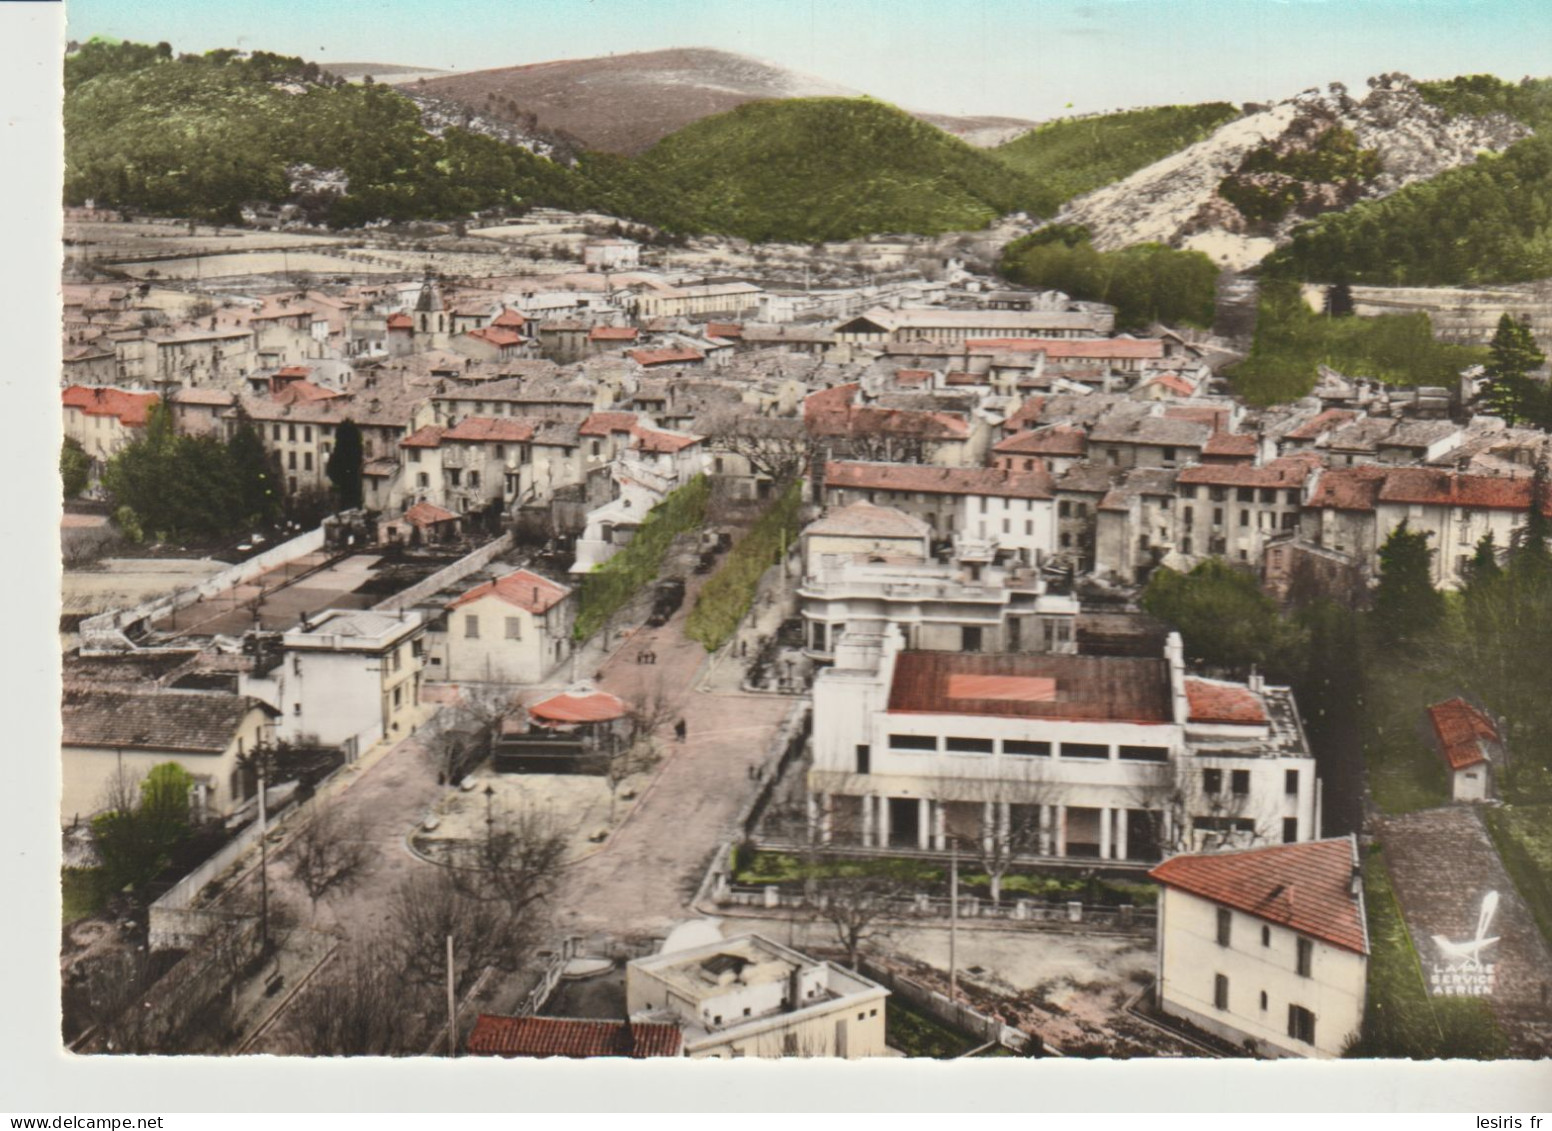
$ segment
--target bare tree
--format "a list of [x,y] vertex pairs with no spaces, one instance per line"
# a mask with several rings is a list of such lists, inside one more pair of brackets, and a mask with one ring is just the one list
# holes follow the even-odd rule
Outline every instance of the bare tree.
[[450,870],[451,884],[460,894],[476,900],[498,902],[514,915],[522,915],[550,894],[566,853],[566,837],[549,813],[527,807],[515,814],[491,812],[484,837],[464,843],[459,864]]
[[443,710],[421,744],[441,782],[454,783],[488,757],[492,740],[499,734],[502,724],[519,710],[512,689],[500,686],[487,685],[460,687],[458,704]]
[[980,803],[990,819],[983,817],[979,836],[959,839],[961,846],[967,848],[987,875],[992,903],[1000,904],[1004,877],[1020,859],[1039,854],[1052,835],[1052,830],[1043,827],[1041,817],[1043,807],[1060,803],[1064,792],[1060,785],[1046,780],[1040,775],[1043,767],[1031,764],[1012,771],[1011,776],[983,779],[959,779],[939,794],[943,801],[961,800]]
[[779,487],[806,473],[816,451],[814,440],[802,420],[795,417],[770,417],[728,406],[715,410],[697,421],[697,429],[708,438],[713,449],[729,452],[746,460],[754,476],[767,478]]
[[882,921],[889,913],[892,903],[907,894],[906,886],[899,878],[886,874],[868,874],[852,862],[817,853],[808,871],[812,891],[810,902],[815,915],[830,926],[838,943],[846,950],[849,968],[857,969],[863,948],[880,937]]
[[465,991],[487,966],[513,971],[538,932],[536,922],[515,912],[501,900],[477,898],[460,889],[454,870],[440,869],[410,876],[393,892],[388,901],[395,963],[404,977],[423,986],[439,987],[447,976],[447,938],[452,938],[456,991]]
[[378,942],[341,950],[287,1011],[286,1032],[297,1051],[309,1055],[351,1056],[400,1055],[414,1051],[427,1026],[423,1015],[436,1006],[436,996],[429,987],[404,979],[399,964],[399,955],[391,946]]
[[359,879],[371,856],[363,825],[359,820],[342,818],[333,804],[321,808],[293,839],[287,853],[291,872],[307,893],[315,919],[318,901],[330,892],[347,890]]

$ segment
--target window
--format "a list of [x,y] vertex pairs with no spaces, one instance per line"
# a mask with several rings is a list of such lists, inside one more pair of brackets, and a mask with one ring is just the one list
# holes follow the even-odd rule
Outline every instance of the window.
[[855,748],[856,762],[856,772],[860,774],[870,774],[870,744],[857,744]]
[[1175,462],[1177,457],[1175,447],[1165,446],[1162,451],[1162,458],[1167,463],[1171,463]]
[[1106,458],[1109,465],[1114,466],[1119,465],[1120,457],[1119,449],[1113,448],[1109,448],[1106,452]]
[[922,751],[931,751],[935,752],[938,748],[937,738],[933,736],[898,734],[890,734],[889,739],[890,748],[901,750]]
[[1119,757],[1123,760],[1158,762],[1168,762],[1168,747],[1149,746],[1121,745],[1119,749]]
[[429,474],[425,472],[422,472],[417,475],[417,486],[421,488],[425,488],[429,486]]
[[1060,536],[1060,544],[1063,549],[1067,549],[1071,548],[1072,542],[1072,537],[1070,533],[1062,533]]
[[1214,526],[1223,526],[1224,512],[1222,507],[1215,507],[1213,510],[1213,517],[1212,521]]
[[945,741],[945,749],[951,753],[994,754],[994,740],[985,738],[947,737]]
[[1284,531],[1297,529],[1298,521],[1298,516],[1296,512],[1285,512],[1281,518],[1281,527]]
[[1298,938],[1297,945],[1296,971],[1300,977],[1311,977],[1313,955],[1313,944],[1310,939]]
[[1077,517],[1085,519],[1088,517],[1089,507],[1086,502],[1079,502],[1076,506]]
[[1271,943],[1271,934],[1269,926],[1263,925],[1261,929],[1261,943],[1263,947],[1270,947]]
[[1216,937],[1218,945],[1226,947],[1230,945],[1232,934],[1232,912],[1226,908],[1218,908],[1216,914]]
[[402,670],[403,653],[401,649],[395,649],[392,653],[392,661],[391,666],[394,673]]
[[1008,739],[1003,742],[1003,753],[1007,755],[1024,756],[1039,756],[1048,757],[1051,753],[1051,743],[1043,741],[1033,741]]
[[1002,534],[1011,534],[1011,520],[1005,516],[1002,520]]
[[1290,1004],[1288,1018],[1288,1036],[1305,1043],[1313,1044],[1315,1040],[1315,1014],[1300,1006]]
[[1214,796],[1222,791],[1222,771],[1217,769],[1204,769],[1203,774],[1203,792]]
[[1060,753],[1062,758],[1070,758],[1104,760],[1109,759],[1109,747],[1103,744],[1069,743],[1061,743]]
[[401,704],[402,688],[394,688],[393,693],[392,702],[395,709],[399,708]]
[[1298,839],[1298,819],[1293,817],[1288,818],[1284,818],[1282,822],[1282,842],[1286,844],[1296,843]]
[[1276,501],[1276,489],[1261,489],[1259,496],[1260,502],[1264,504],[1275,505]]
[[505,635],[507,640],[521,640],[521,629],[522,625],[521,618],[517,617],[505,617]]
[[1033,520],[1026,520],[1025,524],[1025,537],[1032,537],[1034,533],[1034,525]]
[[1072,507],[1070,501],[1063,501],[1059,502],[1058,509],[1059,518],[1067,518],[1071,517]]
[[313,453],[309,452],[304,452],[304,470],[311,471],[313,468]]
[[478,488],[480,485],[480,475],[478,471],[471,469],[468,474],[468,484],[470,488]]
[[466,639],[478,639],[480,634],[479,631],[479,619],[477,615],[471,614],[465,616],[465,635]]
[[495,447],[495,458],[498,460],[504,460],[506,453],[504,444],[497,444]]
[[1214,1006],[1220,1010],[1227,1010],[1229,1006],[1229,985],[1228,978],[1221,974],[1216,974],[1214,988]]
[[288,452],[288,469],[293,470],[297,469],[297,454],[295,450]]
[[1251,503],[1255,501],[1255,492],[1254,488],[1242,487],[1237,489],[1236,494],[1237,501],[1243,503]]
[[312,442],[312,431],[311,426],[304,426],[303,431],[303,438],[305,442]]
[[421,452],[419,448],[412,448],[410,451],[410,462],[421,463]]
[[1184,523],[1189,526],[1194,522],[1194,514],[1193,507],[1189,506],[1182,507],[1182,515]]
[[1297,795],[1299,791],[1299,771],[1296,769],[1289,769],[1285,771],[1285,794],[1290,795]]
[[1268,996],[1265,990],[1260,992],[1260,1008],[1264,1013],[1268,1008]]
[[1181,546],[1181,550],[1183,554],[1188,556],[1193,553],[1193,546],[1191,537],[1187,536],[1182,539]]
[[1231,774],[1231,792],[1237,796],[1244,796],[1250,793],[1250,772],[1246,770],[1233,770]]
[[295,424],[287,425],[287,439],[293,443],[297,438]]
[[1250,511],[1246,510],[1241,510],[1239,513],[1239,524],[1242,528],[1249,526],[1250,515]]
[[278,443],[281,439],[282,433],[281,425],[277,424],[273,426],[272,440]]
[[460,486],[462,476],[461,469],[455,468],[447,469],[446,474],[449,482],[451,486],[456,487]]
[[1226,492],[1224,487],[1219,486],[1213,486],[1209,488],[1209,495],[1212,502],[1220,502],[1224,501]]

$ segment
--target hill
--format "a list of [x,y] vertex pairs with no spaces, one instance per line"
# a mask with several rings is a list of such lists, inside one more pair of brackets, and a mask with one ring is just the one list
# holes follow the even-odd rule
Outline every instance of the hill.
[[632,163],[593,160],[583,164],[599,204],[685,233],[718,232],[756,241],[829,241],[890,232],[929,234],[983,227],[999,216],[1025,207],[1030,187],[1022,176],[983,152],[893,107],[866,99],[819,98],[749,103],[675,132]]
[[1530,130],[1506,114],[1466,114],[1428,101],[1405,75],[1387,75],[1373,81],[1366,97],[1356,100],[1338,83],[1325,91],[1313,90],[1233,119],[1204,139],[1072,202],[1056,219],[1088,228],[1100,250],[1151,241],[1202,250],[1235,269],[1251,266],[1287,240],[1296,226],[1321,214],[1341,211],[1362,200],[1375,200],[1522,140]]
[[1239,115],[1237,108],[1222,102],[1196,105],[1158,107],[1056,121],[1044,124],[994,148],[992,155],[1035,181],[1038,187],[1032,207],[1040,215],[1052,215],[1071,199],[1113,182],[1204,138]]
[[1468,76],[1443,82],[1418,84],[1419,95],[1440,113],[1475,116],[1479,120],[1506,119],[1539,132],[1510,146],[1504,151],[1404,188],[1383,200],[1364,202],[1295,231],[1288,245],[1267,258],[1267,273],[1313,281],[1412,286],[1464,285],[1529,281],[1552,276],[1552,80],[1529,80],[1510,85],[1490,76]]
[[[753,101],[817,97],[860,97],[860,91],[735,53],[705,48],[681,48],[574,60],[563,60],[433,77],[410,77],[399,83],[406,90],[457,103],[521,124],[528,132],[570,136],[583,148],[625,156],[639,155],[663,139],[689,125]],[[1018,118],[953,116],[922,113],[920,118],[976,144],[994,144],[1033,124]]]

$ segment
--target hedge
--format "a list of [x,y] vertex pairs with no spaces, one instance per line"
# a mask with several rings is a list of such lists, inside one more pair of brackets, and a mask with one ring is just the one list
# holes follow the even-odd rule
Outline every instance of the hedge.
[[686,635],[702,643],[708,651],[715,651],[731,637],[751,605],[764,571],[777,561],[782,551],[793,544],[798,534],[802,495],[802,480],[797,480],[768,508],[730,552],[722,565],[703,586],[687,621]]
[[578,613],[573,634],[578,641],[589,639],[620,609],[647,586],[658,579],[666,553],[677,536],[704,525],[711,484],[703,474],[671,493],[650,511],[633,538],[623,549],[585,575],[580,586]]

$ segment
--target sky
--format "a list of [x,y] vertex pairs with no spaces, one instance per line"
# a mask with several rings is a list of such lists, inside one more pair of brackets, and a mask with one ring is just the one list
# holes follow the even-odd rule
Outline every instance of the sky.
[[471,70],[673,47],[713,47],[752,55],[917,110],[1039,119],[1137,106],[1208,101],[1269,101],[1338,80],[1360,92],[1370,75],[1399,70],[1420,79],[1486,71],[1510,79],[1550,73],[1552,6],[1547,0],[246,0],[242,4],[204,0],[68,0],[69,36],[80,40],[99,34],[150,42],[166,40],[181,52],[236,47],[299,55],[322,63],[367,62]]

